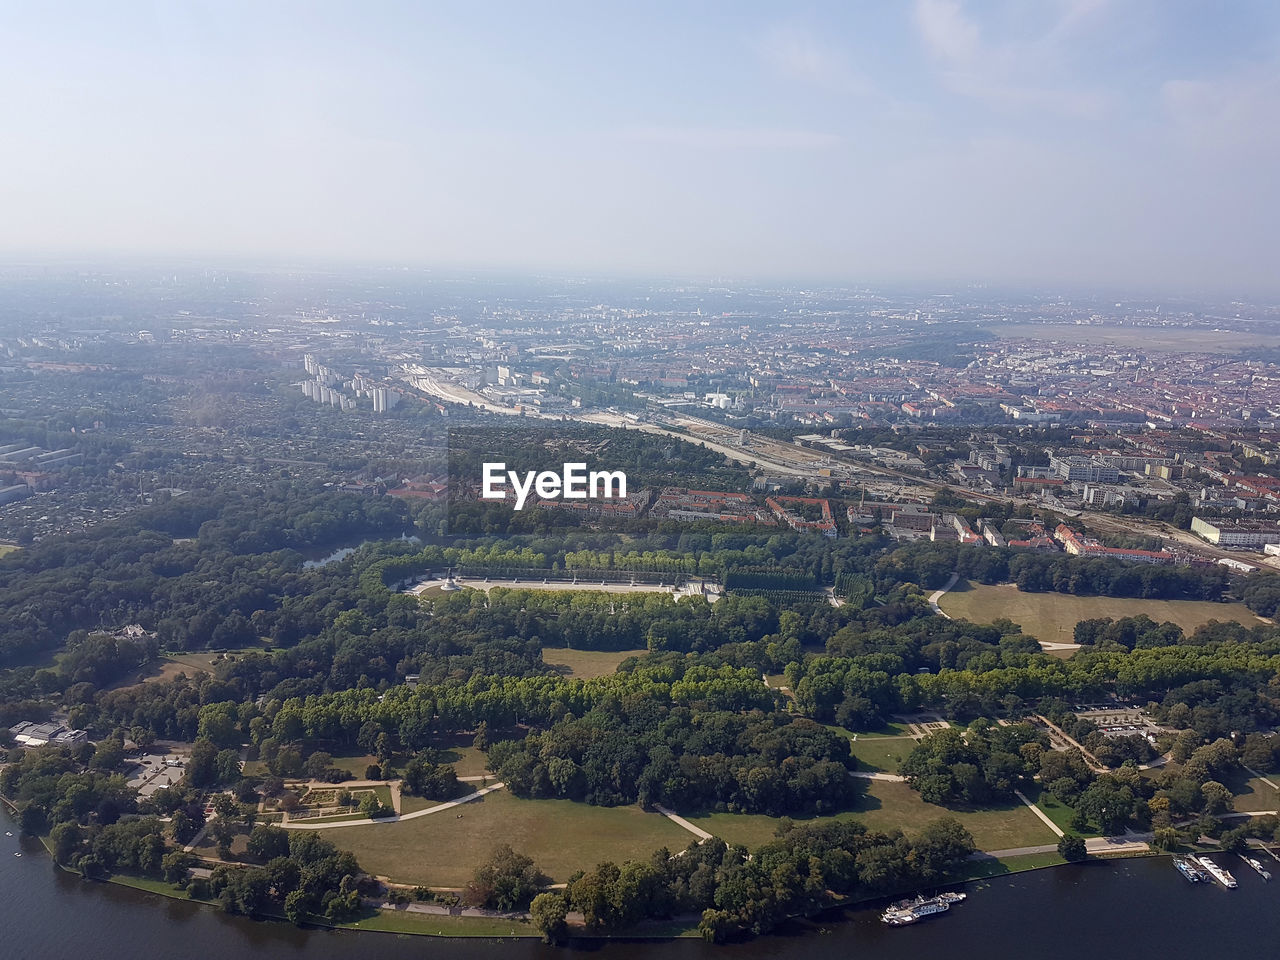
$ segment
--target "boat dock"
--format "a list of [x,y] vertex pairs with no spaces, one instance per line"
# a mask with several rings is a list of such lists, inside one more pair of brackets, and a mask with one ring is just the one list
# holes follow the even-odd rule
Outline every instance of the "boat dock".
[[1271,873],[1265,869],[1261,861],[1254,857],[1249,856],[1245,854],[1239,854],[1240,858],[1246,862],[1251,867],[1266,881],[1270,881],[1272,877]]
[[1190,857],[1190,859],[1204,869],[1216,880],[1228,889],[1234,889],[1238,887],[1238,883],[1231,873],[1217,864],[1206,856]]

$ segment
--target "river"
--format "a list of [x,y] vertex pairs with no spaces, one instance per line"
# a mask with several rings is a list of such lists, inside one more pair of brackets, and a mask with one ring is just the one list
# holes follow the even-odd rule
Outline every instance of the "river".
[[[877,921],[875,908],[862,908],[829,918],[821,925],[726,947],[714,947],[695,940],[591,944],[573,952],[605,955],[610,960],[752,960],[805,955],[806,960],[846,960],[864,956],[882,960],[1000,960],[1030,956],[1042,960],[1096,960],[1107,957],[1170,958],[1267,957],[1280,941],[1280,880],[1270,886],[1239,860],[1218,855],[1240,880],[1240,889],[1229,892],[1216,885],[1186,883],[1165,857],[1061,867],[968,884],[969,899],[944,915],[907,928],[888,928]],[[348,931],[300,930],[286,924],[225,916],[216,910],[104,883],[89,883],[57,870],[38,842],[20,839],[12,819],[0,815],[0,825],[14,836],[0,836],[0,929],[4,934],[3,955],[24,960],[95,958],[102,960],[239,960],[243,958],[305,957],[309,960],[404,960],[428,956],[445,960],[481,960],[499,955],[524,960],[549,960],[567,953],[532,941],[442,940]]]
[[388,537],[362,540],[356,543],[337,547],[333,545],[303,549],[298,551],[304,559],[303,569],[310,569],[325,566],[343,559],[368,543],[383,542],[398,540],[416,544],[421,543],[420,537],[414,535],[403,534],[397,538]]

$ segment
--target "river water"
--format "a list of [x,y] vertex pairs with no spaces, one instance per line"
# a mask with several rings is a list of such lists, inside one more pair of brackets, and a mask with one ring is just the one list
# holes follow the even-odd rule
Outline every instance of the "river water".
[[[1240,880],[1240,889],[1229,892],[1216,885],[1186,883],[1165,858],[1066,866],[968,884],[969,899],[944,915],[904,929],[880,925],[874,907],[850,910],[801,929],[723,948],[689,940],[582,945],[571,952],[614,960],[741,960],[803,956],[807,960],[954,958],[958,960],[1101,960],[1121,957],[1214,960],[1220,957],[1261,958],[1275,956],[1280,937],[1280,880],[1269,886],[1238,859],[1218,856]],[[103,960],[239,960],[243,958],[303,957],[318,960],[401,960],[405,958],[549,960],[567,953],[529,940],[444,940],[349,931],[299,930],[287,924],[224,916],[216,910],[104,883],[86,882],[56,869],[38,842],[20,839],[11,818],[0,816],[0,825],[14,836],[0,836],[0,956],[24,960],[99,958]]]
[[355,543],[342,546],[326,546],[303,549],[298,551],[304,559],[303,569],[310,569],[325,566],[343,559],[368,543],[383,542],[395,539],[411,543],[418,544],[422,542],[418,536],[414,535],[402,534],[399,538],[365,539]]

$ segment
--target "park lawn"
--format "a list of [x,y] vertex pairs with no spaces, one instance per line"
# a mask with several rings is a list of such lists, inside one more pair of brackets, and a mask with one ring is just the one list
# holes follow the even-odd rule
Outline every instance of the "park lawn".
[[901,762],[919,742],[913,738],[905,736],[899,739],[884,737],[865,738],[859,734],[858,740],[850,740],[851,753],[858,759],[861,770],[897,773]]
[[442,761],[453,766],[457,776],[483,776],[489,773],[488,768],[488,758],[486,753],[471,745],[447,748]]
[[649,651],[642,649],[618,651],[597,651],[579,650],[560,647],[544,647],[542,653],[543,660],[548,666],[561,668],[565,675],[580,678],[591,678],[614,674],[620,663],[630,657],[644,655]]
[[401,797],[401,815],[411,813],[437,806],[446,801],[436,799],[426,798],[408,794],[402,792]]
[[[869,829],[886,832],[899,828],[908,835],[918,832],[931,821],[947,815],[959,820],[971,833],[979,850],[996,850],[1056,843],[1059,838],[1028,809],[1020,803],[979,810],[953,810],[923,802],[909,784],[883,781],[866,781],[866,792],[852,810],[829,817],[811,818],[792,817],[797,824],[856,819],[866,823]],[[713,813],[700,815],[683,814],[690,822],[731,843],[741,843],[752,849],[775,838],[776,829],[782,818],[750,814]]]
[[364,813],[355,813],[337,814],[318,817],[296,818],[292,819],[290,823],[320,823],[354,821],[366,821],[370,819]]
[[1041,641],[1074,643],[1074,626],[1080,620],[1107,617],[1118,618],[1145,614],[1158,623],[1171,621],[1179,625],[1189,636],[1197,627],[1212,621],[1236,621],[1252,628],[1260,620],[1242,603],[1078,596],[1056,593],[1023,593],[1014,584],[984,585],[962,581],[939,600],[939,605],[950,617],[967,619],[975,623],[990,623],[999,618],[1006,618],[1021,625],[1024,633]]
[[173,885],[162,879],[123,873],[112,873],[109,879],[112,883],[172,898],[179,898],[186,899],[186,894]]
[[478,917],[460,917],[417,913],[404,910],[367,910],[360,920],[335,925],[345,929],[416,935],[460,937],[509,938],[513,937],[540,938],[539,934],[528,921]]
[[[234,824],[231,850],[233,858],[247,854],[247,844],[249,832],[249,828],[242,824]],[[206,833],[201,839],[200,844],[194,848],[193,853],[198,856],[213,859],[218,858],[218,845],[210,833]]]
[[200,672],[215,674],[215,662],[225,653],[233,657],[249,652],[270,652],[270,648],[263,646],[245,648],[222,651],[187,651],[162,653],[156,658],[112,684],[111,689],[125,688],[143,682],[170,680],[184,672],[189,678]]
[[[441,752],[441,762],[451,765],[455,768],[455,774],[460,777],[485,775],[489,772],[487,766],[487,754],[473,746],[474,733],[466,732],[436,735],[430,739],[428,746]],[[512,735],[505,732],[498,739],[510,739]]]
[[889,737],[899,737],[912,736],[906,723],[898,721],[888,721],[881,727],[871,731],[855,730],[830,723],[824,725],[828,729],[852,737],[856,735],[859,740]]
[[1074,809],[1068,805],[1061,802],[1046,790],[1040,790],[1037,786],[1037,790],[1027,792],[1028,798],[1032,800],[1040,810],[1046,814],[1059,828],[1068,833],[1075,833],[1085,838],[1100,836],[1104,834],[1088,829],[1079,832],[1070,825],[1075,813]]
[[[1250,776],[1247,771],[1241,770],[1224,783],[1234,794],[1232,806],[1236,812],[1251,812],[1280,810],[1280,792],[1259,778]],[[1280,778],[1269,773],[1268,777],[1274,782],[1280,783]]]
[[601,807],[565,800],[523,800],[503,790],[447,811],[393,824],[357,826],[324,834],[341,848],[353,851],[365,871],[403,883],[459,888],[472,879],[477,868],[498,844],[505,844],[533,858],[536,864],[555,881],[563,881],[577,869],[588,869],[605,860],[644,859],[663,846],[674,852],[684,849],[694,837],[658,813],[647,813],[636,806]]
[[1053,853],[1032,854],[994,859],[983,859],[972,861],[962,870],[962,876],[966,879],[980,879],[1054,866],[1067,862],[1055,852]]
[[[356,752],[345,754],[333,754],[332,763],[334,767],[345,771],[351,775],[353,779],[365,779],[367,768],[378,763],[376,756],[362,752]],[[315,749],[323,749],[322,746]]]

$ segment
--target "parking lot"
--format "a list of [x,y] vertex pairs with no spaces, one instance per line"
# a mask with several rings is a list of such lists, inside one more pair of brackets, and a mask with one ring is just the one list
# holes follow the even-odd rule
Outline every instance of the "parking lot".
[[129,786],[137,789],[140,797],[149,797],[159,789],[171,786],[183,777],[185,770],[185,758],[179,754],[148,752],[131,759],[133,765],[129,770]]

